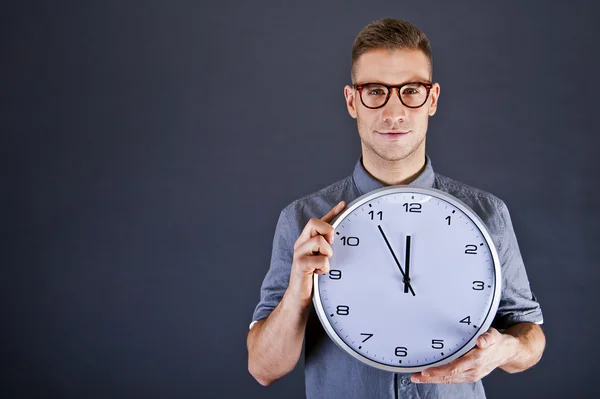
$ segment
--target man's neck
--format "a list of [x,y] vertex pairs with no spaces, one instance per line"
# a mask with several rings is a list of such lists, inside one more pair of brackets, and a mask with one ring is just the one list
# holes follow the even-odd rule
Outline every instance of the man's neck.
[[376,179],[386,185],[409,184],[422,173],[426,166],[425,151],[416,151],[405,159],[398,161],[389,161],[370,153],[363,151],[363,155],[362,159],[364,168]]

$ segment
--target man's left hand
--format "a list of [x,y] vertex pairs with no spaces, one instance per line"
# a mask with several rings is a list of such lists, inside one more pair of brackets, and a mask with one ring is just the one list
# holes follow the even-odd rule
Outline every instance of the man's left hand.
[[444,383],[448,384],[455,383],[475,382],[480,380],[496,368],[508,362],[515,354],[516,345],[513,344],[516,338],[510,335],[502,334],[492,327],[487,332],[478,337],[476,345],[473,349],[461,357],[443,366],[429,368],[413,375],[411,381],[417,383]]

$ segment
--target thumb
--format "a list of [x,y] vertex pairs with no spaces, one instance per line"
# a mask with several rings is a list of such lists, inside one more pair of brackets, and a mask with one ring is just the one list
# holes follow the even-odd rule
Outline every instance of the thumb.
[[345,205],[345,201],[342,200],[337,204],[325,215],[320,220],[330,223],[332,219],[336,216],[344,209]]
[[477,342],[477,346],[480,348],[484,348],[489,347],[495,344],[497,340],[498,331],[492,328],[490,328],[487,332],[478,337]]

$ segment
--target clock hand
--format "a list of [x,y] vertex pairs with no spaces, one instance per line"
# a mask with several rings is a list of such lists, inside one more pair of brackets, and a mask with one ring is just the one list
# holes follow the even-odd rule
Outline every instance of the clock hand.
[[404,287],[404,292],[408,294],[408,290],[410,281],[410,254],[411,240],[411,236],[407,234],[406,238],[405,257],[405,266],[406,276],[404,280],[403,280],[405,284]]
[[378,225],[379,230],[385,241],[398,267],[403,277],[403,280],[405,284],[405,288],[407,285],[413,295],[415,297],[415,293],[410,284],[410,281],[405,274],[392,248],[380,225]]

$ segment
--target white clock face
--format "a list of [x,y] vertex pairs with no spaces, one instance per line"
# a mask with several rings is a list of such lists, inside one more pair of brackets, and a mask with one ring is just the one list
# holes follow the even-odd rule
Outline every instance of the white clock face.
[[497,310],[500,288],[500,271],[497,254],[490,236],[480,219],[465,205],[441,191],[404,186],[377,190],[356,200],[334,221],[335,235],[329,273],[315,277],[314,303],[321,322],[332,339],[351,355],[372,366],[391,371],[412,372],[446,363],[465,353],[474,346],[476,337],[487,330]]

